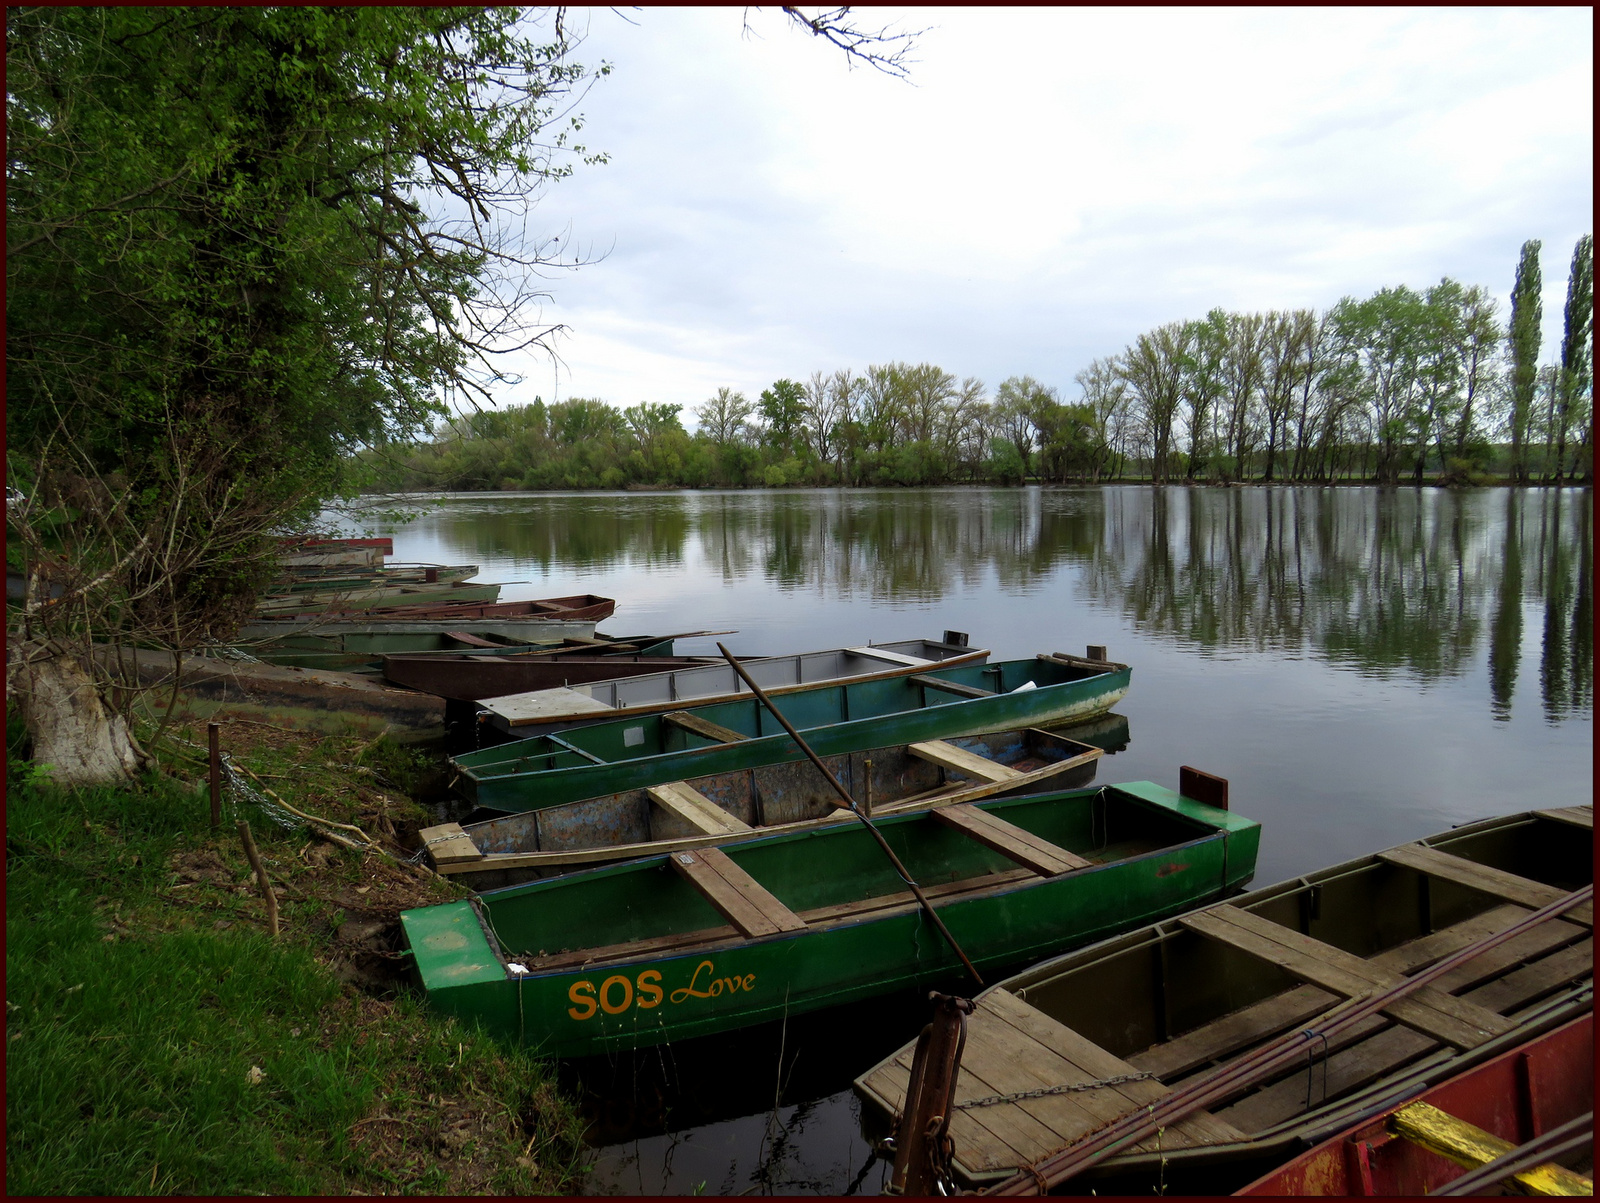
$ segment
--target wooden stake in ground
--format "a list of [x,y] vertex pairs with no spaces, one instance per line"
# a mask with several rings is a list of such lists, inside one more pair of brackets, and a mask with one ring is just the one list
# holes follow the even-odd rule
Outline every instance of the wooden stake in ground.
[[248,823],[239,819],[237,826],[246,855],[256,875],[258,883],[266,901],[269,933],[274,939],[279,935],[278,912],[277,900],[256,847]]
[[219,733],[219,723],[208,723],[208,761],[211,816],[211,827],[214,832],[220,828],[221,816],[221,771]]

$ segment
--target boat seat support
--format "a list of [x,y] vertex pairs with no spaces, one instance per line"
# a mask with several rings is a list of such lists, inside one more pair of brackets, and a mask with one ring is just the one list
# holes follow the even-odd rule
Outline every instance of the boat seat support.
[[920,759],[980,781],[999,783],[1022,778],[1025,774],[1010,767],[942,740],[907,744],[907,751]]
[[688,713],[672,711],[662,714],[662,721],[719,743],[739,742],[749,738],[744,734]]
[[1092,863],[1021,828],[970,804],[964,803],[933,810],[929,813],[935,821],[952,828],[1043,876],[1051,876],[1087,867]]
[[[1484,865],[1420,844],[1413,844],[1379,853],[1379,858],[1387,862],[1456,883],[1536,910],[1565,897],[1566,891],[1496,868]],[[1566,917],[1592,927],[1592,904],[1585,904],[1566,913]]]
[[965,697],[984,698],[995,696],[992,691],[922,674],[915,674],[907,677],[910,682]]
[[749,833],[752,828],[714,803],[711,799],[683,782],[674,782],[647,788],[646,793],[655,803],[707,835],[736,835]]

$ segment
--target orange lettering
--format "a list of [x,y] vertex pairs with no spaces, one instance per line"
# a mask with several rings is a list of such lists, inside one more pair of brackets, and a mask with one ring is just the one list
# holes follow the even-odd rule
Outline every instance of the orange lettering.
[[[600,989],[599,998],[600,1006],[609,1014],[618,1014],[628,1009],[633,1000],[633,984],[627,977],[622,975],[615,975],[606,979]],[[621,984],[623,991],[622,1003],[615,1005],[611,1003],[612,985]]]
[[582,1021],[593,1017],[597,1009],[593,983],[587,980],[573,982],[569,989],[569,1000],[587,1008],[581,1012],[578,1007],[568,1008],[569,1016],[575,1020]]
[[654,1008],[662,1001],[663,991],[659,985],[661,974],[656,970],[647,970],[637,977],[637,1006],[641,1008]]

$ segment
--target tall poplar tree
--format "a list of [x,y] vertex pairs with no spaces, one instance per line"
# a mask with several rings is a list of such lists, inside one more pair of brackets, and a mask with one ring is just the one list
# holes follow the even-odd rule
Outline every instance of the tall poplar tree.
[[1528,480],[1527,456],[1528,427],[1538,380],[1538,357],[1541,341],[1542,308],[1539,257],[1541,242],[1535,238],[1523,244],[1512,295],[1508,340],[1511,358],[1510,378],[1511,428],[1511,469],[1514,482],[1522,484]]
[[1587,233],[1575,244],[1565,308],[1556,429],[1555,480],[1559,483],[1563,475],[1567,435],[1574,421],[1584,422],[1592,405],[1592,264],[1593,236]]

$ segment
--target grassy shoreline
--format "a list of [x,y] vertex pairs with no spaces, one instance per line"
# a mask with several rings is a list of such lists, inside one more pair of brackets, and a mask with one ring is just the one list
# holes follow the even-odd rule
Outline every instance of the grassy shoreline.
[[397,926],[398,910],[458,896],[460,889],[403,860],[403,843],[429,816],[405,791],[427,768],[421,755],[391,745],[235,723],[224,725],[223,748],[293,806],[361,829],[392,854],[341,847],[241,805],[279,897],[281,936],[266,935],[265,907],[231,817],[211,832],[202,766],[174,761],[127,788],[62,791],[12,749],[7,776],[7,1187],[10,1194],[136,1194],[573,1193],[585,1160],[577,1111],[556,1089],[554,1066],[428,1012],[405,983]]

